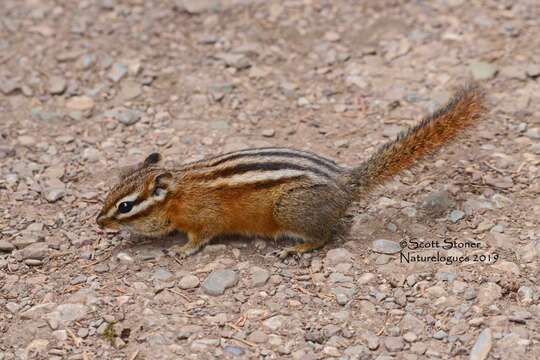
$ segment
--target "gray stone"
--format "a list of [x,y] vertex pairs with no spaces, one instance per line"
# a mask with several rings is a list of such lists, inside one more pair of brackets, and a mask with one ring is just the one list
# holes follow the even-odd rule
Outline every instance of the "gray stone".
[[342,273],[338,272],[332,272],[328,278],[328,281],[333,284],[340,283],[351,283],[353,280],[354,279],[350,276],[346,276]]
[[470,353],[469,360],[482,360],[486,359],[491,349],[492,345],[492,336],[491,329],[487,328],[481,332],[474,345]]
[[508,189],[514,186],[514,184],[512,178],[508,176],[506,177],[494,177],[490,175],[486,175],[484,179],[486,184],[491,185],[497,188],[506,189]]
[[394,241],[383,239],[378,239],[374,241],[373,240],[372,248],[374,252],[382,254],[389,254],[389,255],[398,253],[401,251],[401,247],[399,243]]
[[81,304],[71,304],[67,303],[69,304],[64,304],[58,305],[53,313],[58,313],[59,320],[67,322],[76,321],[83,319],[87,314],[89,310],[88,306]]
[[185,325],[180,328],[176,333],[176,337],[180,340],[187,339],[193,335],[201,333],[203,331],[203,327],[198,325]]
[[230,125],[227,121],[223,120],[217,120],[209,123],[209,125],[212,129],[217,130],[226,130],[230,128]]
[[138,111],[129,109],[121,108],[116,108],[105,113],[104,116],[112,118],[117,120],[121,123],[127,126],[135,124],[141,119],[142,113]]
[[526,75],[532,78],[536,78],[540,76],[540,65],[538,64],[529,64],[526,68]]
[[214,271],[204,280],[202,284],[202,288],[205,293],[209,295],[214,296],[222,295],[226,289],[232,287],[236,285],[239,279],[238,275],[235,271],[231,270],[217,270],[219,271]]
[[21,307],[19,304],[12,302],[7,302],[5,305],[6,309],[13,314],[17,314]]
[[126,65],[119,63],[114,63],[111,68],[107,76],[108,78],[114,82],[116,82],[120,81],[123,77],[127,75],[128,71],[128,69]]
[[128,254],[124,252],[119,252],[116,256],[116,257],[120,263],[125,264],[130,264],[134,263],[134,259]]
[[102,320],[100,321],[103,321],[97,328],[96,331],[97,334],[102,335],[103,335],[109,326],[109,324],[108,323]]
[[402,213],[411,218],[415,217],[417,213],[417,209],[416,208],[411,206],[407,206],[401,210]]
[[403,318],[400,323],[400,326],[403,330],[408,331],[406,330],[411,331],[415,333],[416,334],[420,334],[424,331],[425,327],[425,323],[421,320],[414,316],[414,315],[407,313]]
[[521,303],[525,305],[530,305],[533,301],[534,293],[532,288],[526,286],[522,286],[518,289],[517,294],[518,298]]
[[389,126],[385,126],[383,130],[382,135],[389,138],[394,138],[403,131],[406,130],[406,127],[401,126],[397,125],[387,125]]
[[118,94],[118,98],[123,101],[126,101],[134,99],[141,95],[142,91],[141,86],[137,83],[136,82],[127,80],[122,84],[120,92]]
[[338,248],[334,249],[328,250],[325,260],[326,265],[333,266],[342,263],[350,262],[351,261],[353,256],[352,255],[349,251],[343,248]]
[[391,258],[389,255],[385,254],[381,254],[375,258],[374,264],[377,265],[384,265],[389,263],[391,259]]
[[78,329],[77,334],[78,336],[82,338],[86,338],[89,334],[89,332],[88,328],[82,327]]
[[268,280],[270,276],[270,274],[268,270],[258,267],[252,267],[250,271],[251,273],[250,283],[252,287],[257,287],[264,286]]
[[403,340],[401,337],[389,336],[384,339],[384,344],[386,348],[389,352],[398,352],[402,350],[404,346],[405,345]]
[[334,294],[336,298],[337,303],[342,306],[346,305],[354,296],[356,293],[356,289],[352,288],[338,287],[336,287],[331,289],[331,290]]
[[197,276],[189,274],[184,276],[183,276],[178,283],[178,286],[182,289],[190,289],[195,288],[199,286],[200,282]]
[[66,330],[57,330],[52,332],[53,337],[54,337],[60,342],[65,342],[68,338],[68,334]]
[[491,209],[494,207],[493,206],[490,202],[483,200],[482,201],[480,197],[476,199],[467,199],[463,205],[463,209],[467,215],[471,215],[478,210],[483,209]]
[[31,109],[31,113],[32,117],[38,120],[46,122],[57,121],[61,120],[64,116],[62,114],[57,112],[45,111],[41,108],[40,107],[36,107],[36,108]]
[[223,349],[223,351],[232,355],[236,356],[240,356],[244,355],[245,351],[243,348],[237,346],[229,345],[225,345]]
[[2,145],[0,145],[0,159],[1,159],[13,156],[15,155],[15,151],[14,148]]
[[263,325],[269,329],[273,331],[276,331],[281,328],[285,320],[284,316],[278,315],[271,317],[263,321]]
[[434,216],[440,216],[447,212],[451,208],[455,206],[454,202],[451,198],[449,193],[446,191],[438,191],[440,192],[435,192],[428,195],[423,202],[422,206],[426,211]]
[[48,81],[47,87],[49,92],[54,95],[58,95],[64,93],[67,87],[67,82],[65,78],[58,76],[51,76]]
[[380,344],[379,338],[374,334],[370,332],[366,332],[363,336],[366,341],[368,348],[373,351],[379,348]]
[[527,320],[531,319],[533,315],[529,312],[525,310],[516,310],[509,316],[509,320],[516,323],[525,324]]
[[375,279],[376,279],[376,275],[372,273],[364,273],[359,277],[357,282],[358,282],[359,285],[364,285],[369,283]]
[[343,306],[347,304],[349,300],[349,299],[345,293],[341,292],[340,292],[336,294],[336,300],[339,305]]
[[198,14],[206,12],[215,11],[219,11],[221,8],[221,0],[176,0],[175,3],[176,7],[181,11],[185,11],[191,14]]
[[454,223],[458,223],[457,222],[465,217],[465,213],[463,211],[457,210],[452,210],[448,216],[448,220]]
[[171,272],[164,268],[158,268],[153,272],[152,277],[153,280],[163,281],[167,281],[173,278],[174,275]]
[[46,243],[42,242],[37,242],[39,243],[34,243],[29,245],[22,250],[21,249],[21,254],[23,259],[35,259],[40,260],[44,259],[47,255],[49,250],[48,251],[48,246]]
[[436,274],[436,278],[439,280],[444,281],[451,283],[457,278],[457,274],[455,272],[451,272],[439,270]]
[[512,262],[503,260],[499,260],[498,262],[493,265],[494,268],[505,272],[509,274],[519,275],[520,271],[518,265]]
[[366,359],[370,358],[369,351],[366,346],[362,345],[354,345],[356,346],[347,347],[349,348],[345,349],[344,354],[351,360],[355,360]]
[[42,303],[44,304],[40,304],[33,306],[29,309],[21,313],[20,316],[22,319],[26,319],[37,320],[39,319],[46,314],[52,311],[57,305],[54,303]]
[[232,67],[238,70],[249,68],[251,65],[248,58],[243,54],[229,53],[220,53],[215,55],[216,58],[223,61],[227,66]]
[[100,152],[97,149],[93,148],[87,148],[83,150],[82,157],[89,162],[93,163],[98,162],[101,156]]
[[471,70],[472,75],[475,80],[487,80],[491,79],[495,77],[498,71],[497,67],[493,64],[485,62],[474,62],[469,65],[470,72]]
[[415,342],[418,338],[418,336],[413,332],[409,331],[404,334],[403,337],[405,341],[411,343]]
[[231,83],[221,83],[219,84],[214,84],[210,86],[210,94],[213,100],[217,102],[221,101],[224,97],[226,94],[230,93],[234,89],[235,85]]
[[438,340],[442,340],[448,337],[448,335],[445,331],[441,330],[438,331],[433,334],[433,338],[434,338]]
[[525,136],[535,140],[540,140],[540,128],[536,127],[538,128],[530,128],[525,132]]
[[24,263],[29,266],[38,266],[42,265],[42,261],[37,259],[27,259],[23,261],[25,262]]
[[85,54],[77,61],[76,66],[77,68],[82,70],[86,70],[93,66],[95,64],[96,60],[96,56],[93,54]]
[[0,240],[0,252],[10,252],[14,250],[15,248],[15,246],[11,243],[6,240]]
[[478,299],[480,305],[491,305],[495,301],[502,297],[502,290],[500,286],[492,282],[488,282],[481,285],[477,295]]
[[264,343],[268,340],[268,336],[263,332],[259,330],[255,330],[248,336],[247,340],[254,343]]
[[477,297],[477,293],[475,289],[473,288],[468,288],[463,292],[463,296],[465,300],[469,300],[469,301],[474,299]]
[[43,193],[44,197],[48,202],[53,203],[59,200],[64,197],[65,193],[65,187],[48,187],[44,189],[43,188]]
[[26,135],[22,135],[17,138],[19,144],[20,144],[23,146],[34,146],[36,143],[36,139],[32,136]]
[[512,205],[513,201],[507,197],[501,194],[496,194],[494,195],[493,195],[492,199],[494,203],[497,208],[502,208],[507,206]]
[[76,96],[71,98],[66,102],[66,106],[68,109],[75,110],[84,111],[91,110],[95,105],[95,103],[93,99],[87,96]]
[[21,89],[21,85],[19,84],[17,79],[12,79],[8,80],[0,78],[0,91],[5,95],[9,95],[14,93],[20,90]]

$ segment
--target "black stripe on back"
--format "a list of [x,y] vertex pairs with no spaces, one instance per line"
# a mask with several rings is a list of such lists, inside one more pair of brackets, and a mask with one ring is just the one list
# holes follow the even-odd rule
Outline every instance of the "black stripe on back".
[[280,170],[297,170],[311,172],[330,179],[330,176],[324,172],[323,172],[318,169],[285,162],[263,162],[261,163],[241,163],[209,173],[203,173],[201,177],[212,180],[219,178],[226,178],[230,176],[242,174],[253,171],[270,172]]
[[[307,151],[283,147],[262,147],[260,148],[249,148],[230,152],[190,163],[184,164],[184,167],[189,168],[198,168],[215,166],[234,159],[252,156],[272,156],[295,157],[310,160],[331,170],[336,172],[340,172],[343,170],[332,160]],[[267,150],[276,150],[267,152],[256,153],[256,151],[265,151]]]
[[240,158],[249,157],[277,156],[292,158],[296,157],[299,158],[309,160],[334,172],[340,172],[340,168],[338,166],[322,160],[318,158],[309,156],[310,155],[291,152],[270,151],[272,152],[248,153],[237,153],[221,159],[217,161],[211,162],[209,166],[216,166],[229,161]]

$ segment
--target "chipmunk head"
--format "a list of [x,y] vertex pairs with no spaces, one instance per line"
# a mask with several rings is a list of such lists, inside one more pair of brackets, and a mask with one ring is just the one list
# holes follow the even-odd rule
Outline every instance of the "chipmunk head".
[[139,165],[123,171],[120,175],[120,182],[112,188],[105,200],[103,207],[96,219],[97,224],[103,228],[115,228],[126,229],[134,233],[149,236],[158,236],[169,232],[170,224],[166,217],[163,205],[171,188],[173,176],[170,172],[157,166],[161,159],[161,155],[157,153],[152,153]]

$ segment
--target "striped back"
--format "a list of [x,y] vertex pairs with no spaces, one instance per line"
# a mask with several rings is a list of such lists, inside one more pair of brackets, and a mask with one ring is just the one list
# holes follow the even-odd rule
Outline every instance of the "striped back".
[[248,149],[232,152],[195,162],[183,165],[180,170],[190,178],[194,179],[208,187],[237,186],[262,183],[283,181],[288,179],[305,178],[318,183],[324,183],[333,182],[344,170],[333,161],[309,152],[287,148],[267,147],[263,148]]

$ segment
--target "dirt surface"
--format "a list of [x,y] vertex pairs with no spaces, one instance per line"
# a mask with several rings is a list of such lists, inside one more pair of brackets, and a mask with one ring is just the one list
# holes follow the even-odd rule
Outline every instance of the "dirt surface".
[[[540,216],[540,7],[538,1],[372,1],[124,0],[75,1],[1,0],[0,25],[0,359],[202,359],[219,358],[314,359],[540,359],[540,304],[539,300]],[[177,163],[240,148],[267,145],[283,145],[312,150],[351,167],[366,159],[377,147],[446,101],[455,87],[473,77],[485,83],[491,105],[486,121],[468,136],[377,192],[354,211],[354,224],[348,239],[331,243],[320,251],[281,261],[271,253],[286,244],[234,238],[216,242],[186,260],[179,261],[164,254],[163,250],[185,239],[180,235],[157,241],[130,238],[129,234],[99,231],[94,220],[118,167],[135,163],[152,151],[160,151],[168,162]]]

